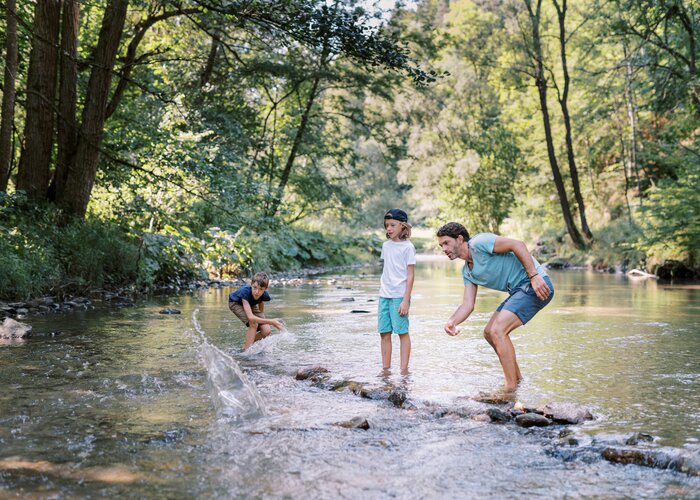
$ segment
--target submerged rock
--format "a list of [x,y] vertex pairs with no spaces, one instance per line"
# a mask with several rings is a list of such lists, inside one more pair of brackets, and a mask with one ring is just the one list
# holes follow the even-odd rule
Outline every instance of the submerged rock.
[[402,388],[393,388],[389,393],[388,399],[394,406],[399,407],[403,407],[407,399],[407,395],[406,391]]
[[693,476],[700,477],[700,451],[696,450],[692,451],[673,449],[650,449],[623,447],[608,447],[603,450],[602,457],[611,462],[623,464],[630,464],[661,469],[669,469],[684,473]]
[[297,372],[295,376],[295,380],[310,380],[316,382],[326,380],[330,377],[329,370],[321,366],[313,366],[315,367],[304,368],[300,368]]
[[367,397],[368,392],[361,383],[354,381],[347,380],[343,380],[335,383],[331,388],[331,390],[338,391],[350,391],[354,393],[363,397]]
[[349,312],[353,313],[368,313],[371,311],[366,310],[354,309]]
[[181,312],[179,309],[173,308],[165,308],[161,310],[158,312],[161,314],[181,314]]
[[542,414],[557,423],[574,424],[579,424],[587,420],[593,420],[593,416],[590,411],[583,407],[573,403],[558,403],[550,403],[537,409],[537,412]]
[[639,432],[635,432],[626,439],[625,442],[626,445],[636,445],[643,442],[650,443],[654,441],[654,437],[651,435]]
[[360,417],[359,416],[351,419],[351,420],[343,422],[337,422],[333,424],[333,425],[345,428],[354,429],[358,429],[367,430],[370,428],[370,424],[366,418]]
[[11,318],[5,318],[0,328],[0,338],[5,339],[21,339],[30,337],[32,332],[32,328],[31,326],[17,321]]
[[526,413],[519,415],[515,418],[515,422],[520,426],[527,428],[532,427],[543,427],[551,425],[553,422],[546,417],[537,413]]
[[504,423],[510,421],[512,417],[509,413],[504,411],[497,408],[489,408],[486,413],[489,417],[491,422],[500,423]]

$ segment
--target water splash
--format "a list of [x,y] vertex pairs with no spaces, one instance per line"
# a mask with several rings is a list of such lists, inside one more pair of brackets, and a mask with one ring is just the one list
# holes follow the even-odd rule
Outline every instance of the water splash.
[[219,416],[239,421],[257,418],[266,414],[263,400],[253,383],[248,378],[234,359],[209,342],[197,318],[198,308],[192,313],[192,320],[194,327],[200,338],[199,354],[207,370],[207,377],[211,395]]
[[262,352],[272,351],[280,343],[289,341],[295,338],[294,334],[285,329],[279,333],[270,335],[263,339],[256,342],[250,347],[244,351],[243,356],[248,357],[256,355]]

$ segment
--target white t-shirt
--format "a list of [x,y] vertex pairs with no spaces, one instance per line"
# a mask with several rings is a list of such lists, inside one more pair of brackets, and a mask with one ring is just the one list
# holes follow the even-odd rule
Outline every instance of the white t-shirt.
[[384,261],[380,284],[380,297],[389,298],[402,298],[405,294],[408,275],[407,265],[415,265],[416,261],[416,252],[415,248],[411,242],[407,240],[397,242],[390,240],[386,240],[383,244],[380,258]]

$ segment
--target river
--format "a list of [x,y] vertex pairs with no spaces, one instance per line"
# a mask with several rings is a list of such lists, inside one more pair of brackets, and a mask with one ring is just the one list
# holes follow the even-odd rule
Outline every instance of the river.
[[[398,341],[394,343],[394,370],[382,374],[376,322],[376,300],[380,268],[365,268],[271,287],[267,315],[284,318],[290,332],[273,335],[243,354],[244,329],[227,308],[228,289],[208,289],[187,295],[153,298],[122,309],[97,306],[95,310],[28,318],[36,334],[27,342],[0,346],[0,497],[62,498],[108,496],[155,498],[410,498],[543,496],[547,497],[658,498],[699,498],[700,478],[668,470],[610,463],[591,453],[562,453],[556,443],[561,428],[523,429],[512,424],[498,425],[433,410],[475,403],[469,398],[500,388],[503,376],[497,358],[481,334],[484,325],[504,294],[480,289],[475,310],[456,338],[445,335],[441,328],[460,300],[463,288],[458,265],[442,257],[418,261],[411,313],[412,359],[408,376],[398,372]],[[524,380],[516,397],[530,407],[549,402],[573,402],[588,408],[597,419],[572,428],[580,443],[619,443],[635,431],[655,436],[652,446],[698,452],[700,433],[700,290],[697,286],[674,286],[613,275],[580,271],[550,272],[557,291],[554,300],[532,322],[512,334]],[[349,379],[371,386],[391,385],[405,389],[411,404],[399,409],[387,401],[361,398],[349,391],[331,391],[294,378],[297,369],[317,365],[327,368],[334,379]],[[349,429],[333,425],[357,417],[367,418],[369,430]],[[182,315],[159,315],[162,307],[177,307]]]

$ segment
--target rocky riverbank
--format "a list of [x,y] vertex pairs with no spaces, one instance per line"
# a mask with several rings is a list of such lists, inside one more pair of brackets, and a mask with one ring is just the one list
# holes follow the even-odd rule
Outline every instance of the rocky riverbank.
[[[547,453],[566,461],[579,459],[591,461],[604,459],[610,462],[626,465],[630,464],[660,469],[671,470],[692,476],[700,477],[700,450],[693,450],[656,446],[654,437],[648,434],[636,432],[621,436],[591,437],[582,432],[580,426],[596,418],[589,410],[575,403],[552,402],[535,408],[521,402],[498,395],[482,395],[461,400],[452,405],[436,405],[413,401],[406,389],[398,385],[387,384],[383,386],[366,385],[355,381],[334,378],[327,368],[320,366],[300,368],[295,375],[296,380],[305,381],[319,388],[332,391],[348,391],[360,397],[375,400],[384,400],[398,408],[425,414],[429,418],[466,418],[481,422],[502,425],[511,425],[529,432],[537,432],[544,439]],[[340,427],[366,430],[372,427],[372,420],[358,416],[349,421],[335,423]]]

